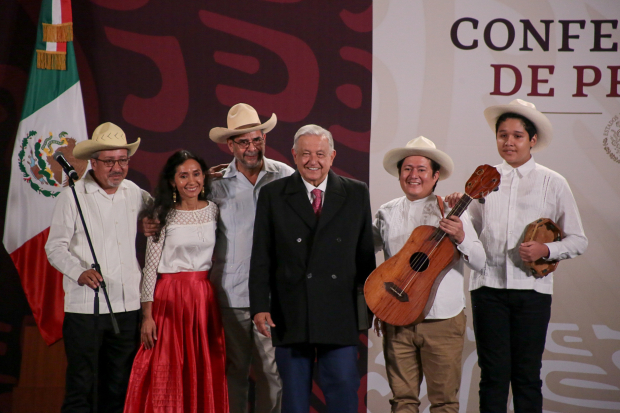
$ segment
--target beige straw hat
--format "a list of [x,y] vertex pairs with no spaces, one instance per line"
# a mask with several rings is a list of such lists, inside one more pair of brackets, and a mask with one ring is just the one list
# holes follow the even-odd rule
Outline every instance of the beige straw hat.
[[277,118],[275,114],[272,114],[271,118],[262,124],[255,109],[251,106],[244,103],[240,103],[235,105],[229,110],[227,118],[227,128],[220,127],[216,127],[210,130],[209,136],[211,140],[217,143],[225,143],[228,138],[232,136],[236,136],[261,129],[265,133],[269,132],[276,126]]
[[535,145],[531,150],[532,153],[539,152],[548,146],[552,140],[553,130],[551,123],[545,115],[536,109],[535,105],[529,102],[520,99],[516,99],[505,105],[498,105],[487,107],[484,111],[484,115],[488,123],[494,134],[496,134],[496,126],[497,120],[503,113],[515,113],[525,117],[531,121],[535,126],[537,130],[537,141]]
[[140,143],[140,138],[137,138],[137,141],[131,144],[127,144],[126,136],[123,130],[116,125],[110,122],[106,122],[97,127],[94,132],[91,139],[79,142],[74,148],[73,155],[76,159],[89,160],[92,154],[99,151],[119,149],[128,149],[128,155],[131,156],[136,152]]
[[399,161],[407,157],[416,155],[426,157],[435,161],[440,165],[440,173],[439,180],[444,180],[450,176],[454,168],[454,164],[451,158],[445,153],[437,149],[434,143],[430,139],[420,136],[411,140],[402,148],[392,149],[385,154],[383,161],[383,165],[386,171],[392,175],[399,177],[399,173],[397,165]]

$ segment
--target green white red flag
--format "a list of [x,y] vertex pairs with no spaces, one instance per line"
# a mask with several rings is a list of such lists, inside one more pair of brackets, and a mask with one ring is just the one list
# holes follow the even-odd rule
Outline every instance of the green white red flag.
[[71,153],[76,143],[87,138],[83,101],[72,40],[73,34],[71,0],[43,0],[40,13],[35,51],[33,57],[24,105],[13,152],[10,185],[5,223],[3,242],[19,273],[23,288],[42,336],[49,345],[62,338],[62,330],[64,293],[62,286],[62,275],[49,264],[44,249],[47,239],[56,197],[67,184],[67,178],[59,164],[52,157],[55,152],[60,151],[82,177],[88,166],[88,162],[74,159]]

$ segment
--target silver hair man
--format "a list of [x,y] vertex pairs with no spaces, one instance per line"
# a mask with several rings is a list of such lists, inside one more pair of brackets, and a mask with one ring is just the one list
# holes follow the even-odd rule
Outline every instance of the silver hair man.
[[334,149],[334,143],[332,135],[329,131],[317,125],[313,124],[307,124],[309,125],[302,126],[296,133],[294,137],[293,149],[296,149],[297,144],[298,140],[301,136],[310,135],[323,136],[327,138],[329,142],[330,154]]

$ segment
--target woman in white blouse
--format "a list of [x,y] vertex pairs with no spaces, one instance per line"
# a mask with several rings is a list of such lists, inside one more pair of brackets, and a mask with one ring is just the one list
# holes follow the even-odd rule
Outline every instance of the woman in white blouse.
[[161,173],[154,200],[145,213],[150,219],[157,219],[161,222],[160,232],[148,238],[146,259],[141,288],[143,318],[141,330],[142,343],[134,362],[124,412],[197,412],[228,413],[228,401],[225,374],[225,347],[221,319],[214,290],[208,279],[215,238],[218,209],[215,204],[206,200],[205,174],[207,167],[204,161],[184,149],[170,156]]

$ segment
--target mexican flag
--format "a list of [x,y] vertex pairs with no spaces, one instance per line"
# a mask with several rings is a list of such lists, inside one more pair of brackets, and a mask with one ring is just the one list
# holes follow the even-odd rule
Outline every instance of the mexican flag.
[[6,214],[3,243],[11,257],[20,276],[23,288],[42,336],[49,345],[62,338],[63,307],[64,297],[62,282],[62,275],[49,264],[44,249],[48,236],[56,196],[67,186],[67,179],[61,167],[52,157],[55,152],[60,151],[82,177],[85,172],[89,162],[73,159],[72,152],[76,143],[87,138],[83,101],[72,40],[73,32],[71,5],[70,0],[43,0],[39,19],[36,46],[31,67],[24,105],[13,152],[9,194]]

